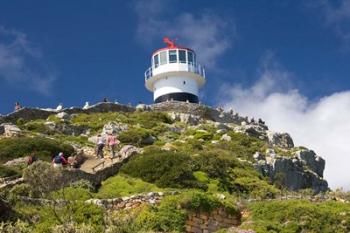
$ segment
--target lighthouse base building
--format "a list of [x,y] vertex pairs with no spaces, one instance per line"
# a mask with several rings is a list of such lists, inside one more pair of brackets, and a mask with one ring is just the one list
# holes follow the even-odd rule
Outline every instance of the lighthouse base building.
[[164,42],[168,45],[166,48],[159,49],[152,54],[152,65],[145,73],[145,84],[146,88],[154,93],[154,102],[157,103],[169,101],[181,101],[195,103],[199,102],[198,94],[200,88],[206,83],[204,68],[196,62],[196,53],[191,49],[177,46],[167,38],[164,38]]

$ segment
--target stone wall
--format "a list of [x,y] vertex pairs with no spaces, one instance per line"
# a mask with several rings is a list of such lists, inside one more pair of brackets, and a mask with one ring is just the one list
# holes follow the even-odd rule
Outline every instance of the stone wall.
[[111,199],[91,199],[86,201],[86,203],[93,204],[103,207],[110,210],[114,210],[131,209],[136,208],[143,204],[158,204],[163,198],[164,197],[170,195],[175,195],[179,192],[174,191],[172,192],[150,192],[146,194],[142,194],[134,195],[128,197],[124,197]]
[[189,218],[186,222],[186,232],[189,233],[209,233],[214,232],[222,228],[227,228],[239,225],[241,216],[239,214],[237,215],[230,215],[230,214],[226,212],[224,208],[219,208],[209,213],[199,212],[190,214]]

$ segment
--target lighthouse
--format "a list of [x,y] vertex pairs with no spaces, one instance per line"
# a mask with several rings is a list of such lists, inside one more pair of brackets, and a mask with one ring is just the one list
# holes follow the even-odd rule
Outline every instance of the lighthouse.
[[165,36],[163,40],[167,45],[167,47],[156,50],[152,55],[151,62],[151,67],[146,70],[145,75],[145,85],[148,90],[154,93],[154,103],[157,103],[169,101],[181,101],[195,103],[199,102],[198,94],[201,87],[203,87],[206,81],[204,68],[199,64],[197,63],[195,51],[189,48],[182,47],[175,45],[175,43]]

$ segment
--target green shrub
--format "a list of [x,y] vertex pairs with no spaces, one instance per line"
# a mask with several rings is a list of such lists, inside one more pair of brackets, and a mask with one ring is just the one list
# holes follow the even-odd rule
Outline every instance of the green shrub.
[[143,210],[138,216],[135,221],[135,222],[139,229],[151,231],[164,232],[184,232],[185,228],[185,222],[187,218],[186,210],[180,209],[177,206],[177,198],[168,197],[161,202],[160,206],[156,207],[149,207]]
[[157,126],[161,123],[171,124],[173,122],[172,121],[166,113],[160,112],[143,112],[139,113],[133,113],[129,114],[129,116],[128,123],[133,124],[140,124],[142,128],[151,129]]
[[206,141],[211,140],[213,138],[213,134],[212,134],[209,132],[200,131],[196,131],[195,135],[194,133],[194,138],[198,140],[198,139],[202,139]]
[[6,138],[0,140],[0,161],[3,162],[13,159],[26,156],[32,152],[36,151],[37,156],[41,159],[46,160],[50,160],[52,155],[56,155],[57,153],[62,152],[66,155],[70,155],[74,152],[74,148],[67,144],[62,144],[56,140],[39,137],[30,138],[28,137],[20,137],[18,138]]
[[153,191],[159,191],[160,189],[158,188],[153,184],[148,183],[141,180],[141,179],[118,175],[108,178],[107,180],[103,181],[101,186],[96,195],[96,197],[101,198],[114,198],[118,197],[129,196],[135,194],[143,193]]
[[121,133],[120,134],[118,138],[121,142],[127,144],[140,145],[144,145],[143,140],[151,136],[150,132],[148,130],[141,128],[132,128],[128,130]]
[[0,178],[13,176],[21,174],[16,170],[7,166],[3,165],[0,164]]
[[146,151],[142,154],[135,157],[121,168],[122,172],[131,176],[140,178],[145,181],[155,184],[160,187],[171,187],[175,188],[194,187],[206,189],[205,185],[197,181],[193,175],[192,171],[191,162],[191,158],[187,155],[180,153],[166,151],[162,151]]
[[42,120],[34,120],[36,121],[31,121],[25,124],[21,127],[27,130],[39,133],[51,134],[50,130],[45,127],[44,122],[46,121]]

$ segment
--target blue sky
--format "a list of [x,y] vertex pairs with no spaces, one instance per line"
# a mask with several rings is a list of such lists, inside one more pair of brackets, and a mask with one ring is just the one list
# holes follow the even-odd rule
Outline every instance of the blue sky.
[[[0,1],[0,113],[4,114],[13,110],[14,102],[18,101],[25,106],[54,107],[61,103],[65,106],[82,106],[86,100],[93,104],[104,97],[124,103],[152,102],[152,94],[144,88],[144,71],[149,67],[151,52],[164,46],[162,36],[178,37],[178,44],[195,49],[199,60],[207,69],[207,84],[201,93],[202,102],[211,105],[237,109],[241,114],[265,118],[272,130],[284,130],[290,132],[297,144],[310,146],[327,159],[326,176],[332,187],[340,186],[350,188],[350,175],[344,162],[350,162],[348,144],[350,136],[350,77],[350,0],[329,0],[311,1],[283,0],[279,1],[261,0],[254,1],[168,0],[118,1],[111,0],[99,1],[80,0],[72,1],[56,1],[50,0],[26,1]],[[349,178],[344,180],[344,174]]]
[[[37,1],[33,2],[12,0],[0,2],[0,45],[10,47],[20,32],[25,38],[26,45],[16,45],[18,52],[12,52],[14,57],[22,60],[22,64],[11,67],[0,67],[0,113],[6,113],[12,110],[14,101],[19,101],[26,106],[55,106],[61,101],[65,106],[82,105],[84,101],[96,102],[106,96],[112,100],[116,99],[125,103],[136,103],[141,100],[148,103],[152,102],[152,95],[144,89],[143,74],[150,63],[150,55],[153,50],[163,46],[162,37],[168,35],[178,38],[178,44],[195,47],[199,57],[207,68],[208,84],[202,92],[202,101],[213,105],[217,104],[217,92],[222,85],[236,83],[250,86],[258,77],[259,66],[267,53],[273,53],[278,62],[295,75],[292,83],[312,99],[336,91],[349,89],[350,82],[348,78],[350,54],[349,46],[350,40],[342,38],[335,28],[339,22],[328,23],[326,7],[339,7],[342,3],[319,3],[299,1],[223,1],[219,3],[211,1],[76,1]],[[33,54],[25,52],[28,48],[40,54]],[[349,25],[340,25],[346,30],[350,31]],[[21,70],[22,74],[17,74],[10,69]],[[3,60],[8,59],[4,53]]]

